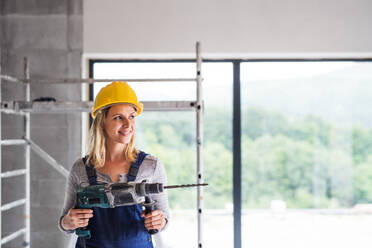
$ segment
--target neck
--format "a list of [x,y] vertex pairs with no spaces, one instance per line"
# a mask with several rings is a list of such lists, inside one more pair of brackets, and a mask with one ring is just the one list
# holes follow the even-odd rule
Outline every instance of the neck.
[[109,162],[117,162],[125,160],[124,154],[124,150],[126,149],[127,144],[113,143],[107,142],[106,145],[106,156],[105,160]]

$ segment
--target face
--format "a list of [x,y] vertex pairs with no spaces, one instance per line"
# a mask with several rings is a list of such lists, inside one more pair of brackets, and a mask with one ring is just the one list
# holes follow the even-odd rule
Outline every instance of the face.
[[124,144],[128,144],[133,136],[135,129],[135,118],[137,114],[136,110],[131,105],[127,104],[119,104],[111,107],[110,108],[107,114],[104,125],[104,129],[106,136],[107,141],[112,142]]

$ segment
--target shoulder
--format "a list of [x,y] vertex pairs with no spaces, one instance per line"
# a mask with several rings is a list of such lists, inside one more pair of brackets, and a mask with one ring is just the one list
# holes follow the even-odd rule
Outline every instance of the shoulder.
[[146,154],[145,159],[144,157],[144,161],[146,161],[152,163],[157,163],[158,159],[158,158],[150,154]]
[[157,172],[162,171],[164,170],[164,166],[160,160],[159,159],[159,158],[150,154],[147,154],[143,162],[144,165],[145,163],[147,167],[151,167],[151,168],[154,172],[155,173],[159,173]]
[[158,162],[158,158],[157,157],[150,154],[146,154],[146,156],[145,156],[141,165],[142,166],[143,166],[154,169],[156,168]]
[[77,170],[85,167],[85,165],[83,161],[83,158],[80,158],[76,160],[73,165],[71,169],[73,172],[73,170]]
[[154,171],[158,168],[156,167],[162,166],[159,160],[156,156],[146,153],[146,155],[141,164],[141,167],[145,170],[149,170]]
[[86,173],[86,167],[83,161],[83,158],[78,158],[74,163],[70,171],[70,176],[75,176],[79,177],[85,173]]
[[163,165],[157,157],[150,154],[147,154],[142,163],[139,170],[138,175],[138,180],[140,181],[144,178],[150,179],[150,182],[164,182],[165,184],[166,179],[164,166]]

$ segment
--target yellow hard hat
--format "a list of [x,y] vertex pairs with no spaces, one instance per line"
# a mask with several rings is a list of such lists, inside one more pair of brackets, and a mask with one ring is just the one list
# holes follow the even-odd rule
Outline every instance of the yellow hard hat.
[[96,97],[94,102],[94,106],[91,115],[95,119],[97,111],[106,107],[119,103],[129,103],[135,105],[137,108],[137,113],[138,115],[142,112],[143,108],[143,104],[138,101],[135,91],[125,82],[117,81],[109,84],[100,90]]

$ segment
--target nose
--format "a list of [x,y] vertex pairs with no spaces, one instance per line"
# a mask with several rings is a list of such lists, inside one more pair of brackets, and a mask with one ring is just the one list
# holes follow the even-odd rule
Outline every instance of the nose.
[[129,127],[130,126],[130,122],[128,118],[123,118],[122,124],[124,125],[122,126]]

